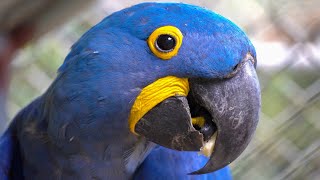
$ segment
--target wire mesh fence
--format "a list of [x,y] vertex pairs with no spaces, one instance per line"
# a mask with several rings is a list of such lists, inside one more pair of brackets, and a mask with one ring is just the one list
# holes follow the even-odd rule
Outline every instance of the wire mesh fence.
[[[239,24],[249,35],[257,49],[258,59],[258,71],[262,92],[262,108],[260,122],[255,137],[247,150],[236,162],[231,165],[235,179],[320,179],[320,49],[320,2],[316,0],[305,1],[258,1],[252,0],[238,1],[232,0],[227,2],[191,1],[185,2],[201,5],[218,12]],[[138,1],[122,1],[117,3],[109,1],[100,1],[91,10],[55,31],[46,35],[35,43],[31,44],[18,55],[13,63],[12,80],[8,105],[9,116],[13,117],[16,112],[37,96],[44,92],[54,78],[56,70],[62,62],[72,44],[90,27],[108,14]]]

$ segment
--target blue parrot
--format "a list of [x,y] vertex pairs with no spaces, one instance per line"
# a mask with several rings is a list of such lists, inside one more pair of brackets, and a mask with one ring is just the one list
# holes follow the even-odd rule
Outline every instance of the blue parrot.
[[[58,71],[57,77],[44,94],[36,99],[18,113],[0,140],[0,179],[217,179],[231,179],[231,173],[227,166],[241,154],[250,141],[257,125],[260,106],[260,90],[255,70],[256,62],[255,49],[243,31],[230,21],[214,12],[196,6],[180,3],[142,3],[112,14],[85,33],[72,47],[64,62]],[[199,155],[200,152],[210,158]]]

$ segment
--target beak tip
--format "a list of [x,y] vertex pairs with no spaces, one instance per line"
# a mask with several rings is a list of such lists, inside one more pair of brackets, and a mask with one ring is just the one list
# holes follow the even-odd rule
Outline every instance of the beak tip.
[[187,175],[199,175],[209,173],[215,171],[216,171],[216,169],[212,170],[208,170],[204,167],[196,171],[190,173]]
[[[241,153],[245,150],[252,138],[259,120],[259,113],[261,104],[259,83],[253,65],[249,62],[244,64],[243,68],[233,77],[225,81],[204,81],[194,82],[191,88],[194,94],[193,94],[210,112],[213,117],[215,124],[217,125],[218,133],[215,143],[214,150],[205,166],[196,171],[189,173],[191,175],[197,175],[214,172],[228,165],[241,155]],[[225,108],[221,112],[218,107],[224,107],[226,100],[230,108]],[[211,89],[210,93],[205,97],[201,95],[206,93],[207,89]],[[212,106],[211,102],[215,102],[215,106]]]
[[211,173],[218,170],[223,168],[229,165],[232,162],[228,162],[228,163],[223,165],[222,163],[214,163],[213,165],[213,163],[209,161],[205,166],[198,170],[194,171],[190,173],[187,174],[190,175],[199,175],[204,174]]
[[187,174],[190,175],[199,175],[207,173],[205,172],[200,171],[203,169],[201,169],[190,173]]

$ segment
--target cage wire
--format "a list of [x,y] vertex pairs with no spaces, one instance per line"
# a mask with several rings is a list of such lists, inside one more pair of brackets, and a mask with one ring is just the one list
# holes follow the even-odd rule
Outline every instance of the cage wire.
[[[262,107],[259,124],[255,136],[247,149],[236,162],[231,164],[234,179],[269,179],[296,179],[313,180],[320,179],[320,48],[320,2],[316,0],[304,1],[277,1],[249,0],[241,1],[232,0],[228,1],[184,1],[186,2],[200,5],[218,12],[234,21],[247,32],[257,49],[258,61],[258,75],[260,80],[262,93]],[[78,17],[57,30],[46,35],[35,43],[29,45],[19,53],[12,65],[12,76],[8,106],[8,111],[11,118],[23,107],[33,99],[45,91],[56,75],[56,71],[74,42],[90,27],[112,12],[140,1],[123,1],[119,2],[109,1],[98,1],[89,11]]]

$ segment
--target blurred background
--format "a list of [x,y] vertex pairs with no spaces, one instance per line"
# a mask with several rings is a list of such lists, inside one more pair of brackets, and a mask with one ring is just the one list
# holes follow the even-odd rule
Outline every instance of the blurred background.
[[[320,179],[320,0],[301,1],[297,0],[229,0],[225,1],[185,0],[184,2],[199,5],[212,10],[232,20],[246,32],[256,47],[258,58],[258,73],[262,90],[262,109],[260,121],[255,137],[247,149],[236,162],[232,163],[234,179],[249,180],[279,179],[314,180]],[[34,40],[17,53],[12,63],[11,80],[7,102],[7,112],[10,120],[23,107],[36,97],[45,91],[55,77],[57,69],[61,65],[71,46],[85,31],[111,13],[142,1],[134,0],[113,1],[107,0],[86,1],[82,0],[58,1],[48,4],[49,0],[28,1],[18,0],[9,1],[5,0],[0,3],[0,32],[15,26],[15,22],[24,21],[29,18],[36,19],[37,25]],[[40,10],[44,3],[50,10]],[[14,13],[17,8],[24,13]],[[41,15],[33,15],[39,11]],[[34,14],[29,17],[25,14]]]

